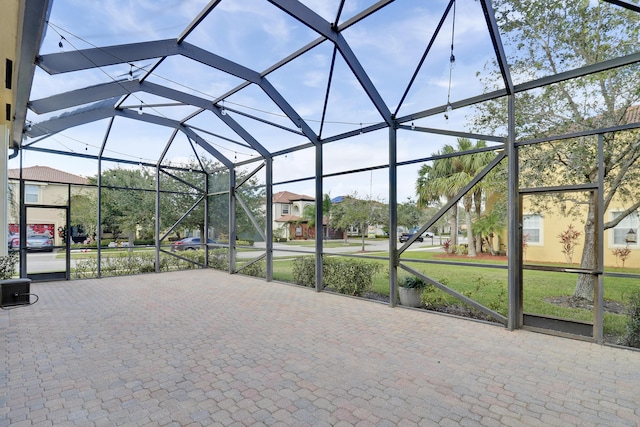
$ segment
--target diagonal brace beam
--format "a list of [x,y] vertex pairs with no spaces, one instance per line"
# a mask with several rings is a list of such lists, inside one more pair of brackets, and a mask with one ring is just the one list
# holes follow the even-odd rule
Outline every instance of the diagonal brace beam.
[[426,281],[446,293],[479,311],[493,318],[506,326],[507,321],[506,317],[488,308],[474,300],[467,297],[437,281],[427,276],[412,268],[402,264],[399,266],[404,270]]

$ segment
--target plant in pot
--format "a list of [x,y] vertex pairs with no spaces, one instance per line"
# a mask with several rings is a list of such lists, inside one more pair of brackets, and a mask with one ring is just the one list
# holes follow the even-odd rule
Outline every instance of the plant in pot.
[[398,282],[400,301],[401,305],[412,307],[418,307],[422,306],[421,295],[427,284],[423,279],[412,275],[410,276],[402,276]]

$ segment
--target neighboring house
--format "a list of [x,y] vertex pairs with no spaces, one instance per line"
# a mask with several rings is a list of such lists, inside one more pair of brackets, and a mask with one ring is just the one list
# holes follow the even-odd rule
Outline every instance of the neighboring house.
[[[54,237],[56,246],[64,245],[58,231],[66,225],[66,217],[69,195],[69,185],[87,185],[87,179],[83,177],[52,168],[40,166],[22,168],[22,176],[25,183],[25,193],[24,198],[27,209],[27,234],[44,234]],[[16,234],[19,232],[19,190],[20,169],[8,169],[8,176],[11,201],[8,214],[9,232]]]
[[304,210],[306,206],[313,206],[315,202],[314,198],[310,196],[297,194],[287,191],[284,191],[273,194],[273,229],[274,235],[288,240],[295,239],[305,239],[314,236],[309,234],[310,231],[306,221],[301,221]]
[[[586,215],[586,207],[583,213],[578,219],[553,211],[549,211],[542,213],[537,212],[530,206],[524,205],[523,210],[523,219],[522,224],[525,243],[524,248],[524,257],[525,261],[553,262],[566,263],[565,256],[562,251],[559,235],[567,230],[570,224],[576,230],[581,233],[572,258],[572,264],[580,265],[583,248],[584,236],[584,219]],[[604,230],[604,266],[609,267],[623,266],[621,260],[615,256],[613,252],[618,249],[629,248],[630,253],[624,264],[625,267],[640,268],[640,245],[638,235],[640,224],[639,215],[637,211],[624,219],[615,228]],[[621,204],[612,203],[611,208],[603,214],[605,223],[614,219],[626,208]],[[628,241],[630,237],[635,235],[635,241]]]

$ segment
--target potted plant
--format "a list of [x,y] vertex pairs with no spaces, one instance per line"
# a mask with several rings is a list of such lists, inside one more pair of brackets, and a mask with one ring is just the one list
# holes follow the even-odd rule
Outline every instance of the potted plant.
[[423,279],[412,275],[410,276],[402,276],[398,282],[400,301],[401,305],[412,307],[418,307],[422,306],[421,294],[427,284]]

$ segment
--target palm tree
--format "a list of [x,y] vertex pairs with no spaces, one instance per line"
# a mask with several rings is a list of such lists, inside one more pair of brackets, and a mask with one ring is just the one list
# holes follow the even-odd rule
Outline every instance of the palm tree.
[[[491,152],[482,152],[473,154],[434,160],[433,165],[423,165],[419,172],[419,176],[417,184],[418,206],[424,206],[431,201],[444,197],[449,201],[478,173],[492,160],[493,156]],[[477,217],[480,213],[482,196],[482,186],[479,184],[463,196],[462,200],[466,215],[466,226],[468,237],[469,256],[473,257],[477,255],[472,228],[471,210],[475,203]],[[458,138],[456,148],[446,144],[442,150],[434,154],[434,156],[472,150],[486,147],[486,141],[477,141],[475,145],[468,138]],[[453,210],[451,240],[452,245],[457,244],[457,232],[455,225],[457,221],[457,209]]]
[[[485,189],[483,184],[479,183],[471,189],[471,191],[464,196],[464,203],[467,216],[467,228],[469,248],[469,256],[476,256],[478,252],[481,252],[482,242],[482,236],[473,234],[471,215],[472,199],[475,210],[476,220],[480,218],[482,214],[482,199]],[[461,166],[460,179],[463,183],[460,188],[472,179],[493,160],[494,156],[493,152],[480,152],[463,156],[460,158]],[[486,148],[487,146],[485,141],[480,140],[473,144],[467,138],[458,138],[458,151],[465,151]]]
[[[453,157],[440,159],[434,160],[432,165],[424,164],[419,171],[419,177],[416,184],[416,191],[418,198],[417,204],[419,208],[427,207],[430,202],[437,201],[442,197],[446,198],[447,202],[451,201],[457,192],[450,185],[449,178],[455,173]],[[451,248],[457,244],[457,206],[454,206],[451,211],[450,224],[450,234]],[[445,145],[442,150],[432,154],[435,156],[455,153],[456,150],[450,145]]]

